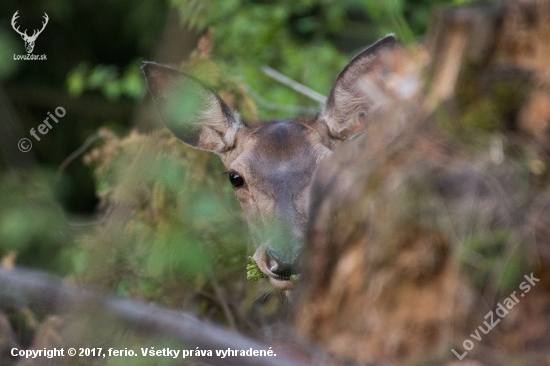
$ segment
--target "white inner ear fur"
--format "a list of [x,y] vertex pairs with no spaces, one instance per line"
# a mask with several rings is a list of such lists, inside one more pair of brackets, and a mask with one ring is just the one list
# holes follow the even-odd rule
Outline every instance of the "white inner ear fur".
[[328,109],[325,108],[321,116],[323,121],[326,123],[332,135],[338,138],[341,137],[342,133],[351,127],[364,122],[363,120],[368,111],[368,100],[365,94],[355,86],[352,87],[339,85],[335,88],[334,95],[334,104],[332,108]]
[[352,60],[345,70],[340,74],[335,83],[332,92],[333,102],[328,108],[326,105],[321,114],[321,119],[327,126],[332,136],[337,139],[344,140],[352,136],[351,134],[359,132],[358,130],[365,125],[369,111],[372,107],[373,103],[379,102],[380,98],[377,90],[371,90],[371,86],[376,85],[377,79],[382,79],[384,71],[379,52],[364,55],[359,59]]
[[239,117],[236,113],[232,112],[230,117],[225,115],[218,99],[211,93],[205,91],[202,95],[203,105],[198,112],[196,121],[194,124],[202,128],[199,136],[198,147],[204,149],[219,153],[226,151],[234,147],[236,140],[236,135],[241,125]]

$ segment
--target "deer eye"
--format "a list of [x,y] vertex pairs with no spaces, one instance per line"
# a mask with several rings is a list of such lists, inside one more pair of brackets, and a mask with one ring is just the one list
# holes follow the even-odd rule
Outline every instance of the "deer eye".
[[239,187],[243,185],[244,183],[244,179],[237,173],[233,172],[229,172],[229,179],[233,187]]

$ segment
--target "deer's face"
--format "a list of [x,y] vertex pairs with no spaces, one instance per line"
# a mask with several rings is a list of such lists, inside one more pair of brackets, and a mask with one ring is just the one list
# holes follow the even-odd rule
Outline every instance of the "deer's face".
[[32,53],[32,52],[34,48],[35,43],[35,39],[27,38],[26,39],[23,35],[22,37],[23,39],[25,44],[25,48],[27,53]]
[[[193,77],[170,68],[152,63],[145,63],[144,70],[149,88],[161,117],[168,128],[186,144],[218,154],[226,166],[229,180],[246,216],[256,249],[254,257],[259,267],[276,287],[284,290],[292,288],[291,275],[299,273],[299,263],[308,217],[309,189],[318,164],[329,155],[335,146],[363,130],[368,120],[371,104],[366,96],[361,82],[363,78],[379,79],[384,73],[380,52],[394,45],[395,39],[391,35],[381,40],[352,59],[337,78],[321,113],[313,120],[294,119],[263,122],[249,126],[241,121],[212,89]],[[181,108],[187,99],[193,101]]]
[[269,121],[243,134],[241,147],[225,161],[228,171],[229,179],[234,188],[235,193],[243,208],[256,248],[254,257],[260,269],[269,276],[271,282],[277,287],[285,289],[291,286],[290,275],[298,273],[300,254],[303,246],[308,214],[309,190],[313,175],[320,161],[331,152],[328,139],[323,137],[317,130],[304,121],[294,120]]

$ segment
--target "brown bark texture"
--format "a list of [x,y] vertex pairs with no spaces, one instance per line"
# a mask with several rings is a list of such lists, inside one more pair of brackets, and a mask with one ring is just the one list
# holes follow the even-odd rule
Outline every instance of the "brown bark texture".
[[[550,93],[550,1],[525,0],[436,10],[425,46],[396,49],[386,55],[386,78],[366,87],[377,103],[370,113],[370,122],[365,134],[340,149],[319,167],[313,188],[307,250],[300,299],[296,308],[295,323],[300,332],[343,360],[359,362],[445,364],[459,361],[452,350],[477,365],[508,364],[512,359],[523,364],[549,364],[550,325]],[[502,318],[494,311],[513,295],[518,299]],[[537,280],[528,293],[519,288],[530,274]]]

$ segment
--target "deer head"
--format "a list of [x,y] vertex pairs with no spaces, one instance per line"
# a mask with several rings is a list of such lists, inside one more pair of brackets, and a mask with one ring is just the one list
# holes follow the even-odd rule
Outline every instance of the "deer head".
[[212,89],[193,77],[168,67],[152,63],[146,63],[143,68],[149,88],[162,120],[175,136],[188,145],[218,154],[227,169],[229,180],[244,211],[256,249],[253,259],[276,287],[284,290],[292,288],[291,275],[297,273],[299,260],[303,245],[308,213],[309,191],[313,176],[320,162],[333,152],[335,147],[363,130],[367,124],[372,105],[363,90],[361,79],[367,78],[376,79],[383,76],[384,70],[380,55],[382,50],[393,47],[396,39],[392,36],[387,36],[354,57],[337,77],[324,107],[319,115],[312,119],[288,119],[262,122],[249,125],[241,121]]
[[16,27],[16,20],[19,16],[17,10],[16,13],[13,15],[11,23],[14,30],[19,34],[20,34],[25,43],[25,48],[27,53],[32,53],[34,48],[35,42],[38,36],[44,29],[47,24],[49,19],[46,12],[44,16],[43,16],[45,20],[42,24],[42,28],[39,30],[34,30],[32,35],[30,37],[26,33],[27,29],[23,32],[19,31],[19,26]]

